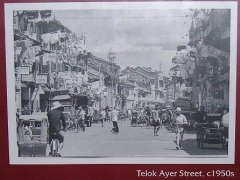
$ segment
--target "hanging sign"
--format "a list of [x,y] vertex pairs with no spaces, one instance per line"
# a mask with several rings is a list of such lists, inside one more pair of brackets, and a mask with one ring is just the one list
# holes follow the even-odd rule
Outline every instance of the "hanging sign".
[[36,83],[41,84],[47,84],[47,75],[45,74],[37,74],[36,77]]
[[21,81],[31,82],[35,81],[33,79],[33,74],[22,74],[21,77]]
[[28,75],[30,72],[30,67],[28,66],[22,66],[18,68],[20,69],[19,70],[20,74],[24,75]]

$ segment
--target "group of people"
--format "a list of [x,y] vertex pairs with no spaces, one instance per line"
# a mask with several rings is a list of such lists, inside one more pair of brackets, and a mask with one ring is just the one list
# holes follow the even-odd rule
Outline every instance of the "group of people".
[[[170,106],[166,106],[166,108],[158,109],[157,108],[152,110],[147,106],[144,112],[146,116],[148,116],[149,121],[148,124],[152,125],[154,128],[154,136],[158,136],[158,130],[162,128],[163,120],[165,120],[166,121],[168,126],[175,126],[176,136],[176,145],[177,143],[176,149],[183,149],[182,144],[184,132],[184,126],[189,123],[188,122],[186,118],[181,112],[181,108],[179,107],[176,108],[175,113],[174,115]],[[151,123],[150,121],[151,119]]]
[[[148,107],[142,112],[152,121],[146,122],[154,127],[154,136],[158,136],[158,131],[162,128],[163,118],[165,114],[168,119],[168,121],[172,123],[175,127],[176,135],[176,149],[183,149],[182,143],[183,139],[184,131],[184,126],[189,123],[186,118],[181,112],[181,108],[177,107],[174,114],[169,106],[163,109],[151,109]],[[63,146],[64,137],[61,133],[61,129],[65,131],[66,127],[66,122],[63,113],[63,109],[62,105],[58,102],[53,102],[51,110],[47,113],[49,124],[49,144],[51,144],[52,139],[58,139],[60,144],[59,153],[58,151],[60,157],[60,152]],[[119,116],[118,109],[114,108],[107,107],[107,108],[101,110],[100,113],[102,124],[103,127],[103,122],[108,118],[112,121],[113,125],[111,132],[114,134],[119,134],[119,128],[118,124]],[[85,130],[85,125],[84,119],[85,121],[86,114],[85,110],[80,106],[77,111],[76,115],[76,119],[78,119],[78,123],[79,127],[84,128],[83,131]],[[196,112],[195,116],[198,123],[204,123],[207,118],[207,113],[205,112],[203,107],[200,107],[200,110]],[[93,115],[93,111],[89,107],[88,112],[89,115]],[[223,120],[227,119],[227,113],[223,114]]]
[[[52,104],[52,106],[51,110],[47,113],[49,125],[49,143],[50,145],[53,139],[57,139],[59,141],[58,156],[62,156],[59,154],[63,147],[64,137],[61,131],[66,131],[66,120],[63,113],[63,106],[57,101]],[[116,108],[110,109],[108,106],[104,111],[104,109],[100,112],[102,125],[103,127],[103,121],[105,121],[110,115],[110,118],[113,124],[113,127],[111,131],[114,135],[119,133],[118,120],[118,112]],[[81,105],[77,109],[76,116],[77,124],[77,128],[81,128],[84,132],[85,130],[85,124],[86,112]],[[89,106],[87,114],[89,116],[90,122],[93,115],[93,111],[92,107],[90,107]],[[51,152],[48,154],[51,155]]]

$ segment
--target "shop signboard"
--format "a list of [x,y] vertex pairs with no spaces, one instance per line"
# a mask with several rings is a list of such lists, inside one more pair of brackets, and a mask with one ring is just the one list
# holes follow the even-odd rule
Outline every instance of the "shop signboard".
[[21,76],[21,80],[24,81],[29,82],[33,82],[34,81],[33,78],[33,74],[22,74]]
[[47,84],[47,74],[37,74],[36,77],[36,83],[39,84]]
[[20,89],[21,87],[21,79],[18,77],[16,77],[15,81],[16,85],[16,89]]
[[28,66],[22,66],[18,68],[20,69],[19,70],[20,74],[25,75],[29,75],[30,71],[30,67]]

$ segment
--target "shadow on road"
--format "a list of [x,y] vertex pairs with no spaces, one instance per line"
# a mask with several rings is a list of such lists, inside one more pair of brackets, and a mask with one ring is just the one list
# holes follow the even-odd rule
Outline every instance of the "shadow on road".
[[183,147],[184,151],[191,155],[226,155],[228,154],[227,150],[223,150],[221,144],[205,144],[205,149],[198,148],[197,141],[194,139],[186,139],[184,140],[183,141]]

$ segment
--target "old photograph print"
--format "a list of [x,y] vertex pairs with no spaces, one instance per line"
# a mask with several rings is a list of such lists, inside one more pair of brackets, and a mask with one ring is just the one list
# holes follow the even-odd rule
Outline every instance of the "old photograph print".
[[[236,3],[230,3],[228,7],[223,3],[214,9],[214,3],[197,3],[201,6],[189,5],[179,2],[177,7],[170,3],[163,6],[159,3],[140,3],[139,5],[131,3],[75,3],[76,7],[72,9],[69,3],[62,3],[53,8],[51,4],[38,9],[32,5],[26,3],[24,7],[16,4],[7,4],[5,7],[9,25],[6,24],[6,33],[9,129],[10,153],[10,161],[21,163],[39,163],[35,159],[42,163],[46,158],[49,163],[56,161],[71,163],[71,159],[90,159],[119,158],[133,158],[140,159],[144,157],[154,160],[158,159],[158,163],[166,162],[169,157],[180,158],[182,162],[207,163],[222,162],[232,160],[234,150],[235,114],[236,45],[232,39],[236,30]],[[229,133],[229,128],[233,129],[233,133]]]

